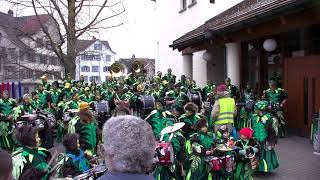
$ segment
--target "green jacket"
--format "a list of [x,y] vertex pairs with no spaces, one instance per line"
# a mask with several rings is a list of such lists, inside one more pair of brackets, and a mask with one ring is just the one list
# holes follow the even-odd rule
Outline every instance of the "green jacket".
[[[47,162],[50,160],[51,156],[50,152],[46,149],[42,148],[31,149],[26,147],[23,147],[12,153],[13,169],[13,175],[14,179],[19,179],[19,178],[22,173],[24,169],[33,167],[34,168],[44,171],[48,166]],[[46,175],[45,177],[41,179],[49,179]],[[49,169],[50,171],[50,166]]]
[[12,114],[13,110],[13,109],[16,105],[16,101],[13,99],[0,99],[0,112],[6,117],[7,117]]

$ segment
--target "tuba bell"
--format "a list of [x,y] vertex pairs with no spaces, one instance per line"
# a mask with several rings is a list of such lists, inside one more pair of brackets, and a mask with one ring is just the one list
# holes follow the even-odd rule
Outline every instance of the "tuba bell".
[[111,73],[112,77],[121,77],[124,73],[124,66],[120,63],[116,62],[112,64],[111,67]]
[[139,73],[143,72],[144,68],[144,64],[142,62],[138,61],[134,61],[131,66],[132,71],[135,73]]

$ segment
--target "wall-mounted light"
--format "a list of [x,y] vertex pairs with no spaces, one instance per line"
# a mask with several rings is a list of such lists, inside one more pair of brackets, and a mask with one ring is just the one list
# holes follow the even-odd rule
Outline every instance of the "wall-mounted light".
[[268,52],[270,52],[274,51],[277,47],[277,42],[273,39],[266,39],[263,44],[263,48]]
[[212,57],[211,53],[207,50],[205,53],[204,52],[202,56],[203,60],[208,61],[210,61]]

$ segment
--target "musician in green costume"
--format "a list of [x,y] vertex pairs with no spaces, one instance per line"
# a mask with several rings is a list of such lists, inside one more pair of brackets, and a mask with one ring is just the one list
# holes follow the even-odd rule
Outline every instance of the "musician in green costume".
[[205,118],[202,118],[196,122],[195,127],[196,133],[192,134],[190,139],[190,143],[188,142],[187,141],[186,147],[187,153],[189,156],[190,164],[190,168],[187,174],[186,179],[187,180],[203,180],[212,179],[212,174],[211,176],[210,170],[205,161],[206,156],[210,156],[215,152],[213,151],[214,145],[214,134],[209,132],[208,131],[208,124]]
[[15,144],[12,136],[13,130],[12,128],[13,122],[12,123],[13,117],[13,110],[16,105],[16,101],[13,99],[9,98],[9,94],[8,91],[3,91],[2,93],[2,97],[0,100],[0,148],[9,151],[13,151],[15,146]]
[[270,172],[279,167],[279,163],[278,162],[276,153],[274,149],[275,146],[277,142],[278,134],[278,121],[277,119],[272,117],[272,115],[266,112],[268,108],[268,102],[266,101],[259,101],[254,105],[255,112],[252,117],[251,119],[253,127],[254,133],[253,137],[254,137],[257,142],[260,146],[259,151],[260,155],[259,160],[259,165],[257,171],[264,172]]
[[152,111],[146,118],[146,119],[149,123],[151,126],[154,133],[155,138],[158,140],[160,139],[160,133],[162,129],[166,127],[163,119],[167,118],[174,119],[175,119],[175,116],[169,111],[165,110],[164,105],[166,104],[162,101],[157,101],[156,104],[156,110]]
[[93,156],[95,153],[97,145],[97,126],[96,122],[93,121],[93,115],[91,111],[89,109],[89,104],[83,101],[80,105],[80,110],[78,114],[79,118],[79,120],[75,125],[75,130],[78,135],[79,133],[79,138],[80,148],[86,152],[84,153],[90,156]]
[[180,116],[179,121],[185,123],[185,125],[182,129],[185,138],[186,137],[188,140],[191,136],[191,135],[195,133],[196,132],[195,125],[199,119],[203,116],[197,113],[198,109],[198,107],[196,104],[189,102],[191,103],[187,103],[184,107],[185,112],[184,114]]
[[256,158],[258,157],[258,146],[255,142],[253,138],[253,130],[250,128],[242,128],[239,133],[240,134],[240,138],[236,143],[235,145],[237,149],[236,163],[237,161],[234,177],[235,180],[253,180],[253,179],[252,175],[256,168],[257,164],[258,163]]
[[61,163],[63,164],[61,171],[62,177],[66,177],[70,176],[74,177],[79,175],[83,173],[88,170],[89,170],[90,166],[89,160],[86,157],[83,150],[81,148],[80,150],[79,139],[79,135],[75,134],[68,134],[64,137],[63,144],[66,150],[65,153],[65,157],[62,161]]
[[90,88],[88,87],[87,86],[84,90],[84,94],[83,94],[79,97],[81,101],[85,102],[90,103],[93,101],[93,96],[90,92]]
[[284,119],[283,108],[285,103],[286,103],[288,96],[284,89],[278,88],[277,89],[277,85],[276,81],[272,80],[270,80],[269,83],[269,89],[263,92],[263,99],[274,105],[278,105],[277,109],[273,109],[275,114],[279,120],[279,135],[280,137],[284,137],[286,132],[285,117]]
[[[166,142],[170,141],[173,148],[173,152],[175,156],[174,163],[171,165],[162,165],[158,164],[155,171],[155,179],[160,180],[181,180],[185,179],[186,174],[184,165],[186,161],[185,146],[186,139],[184,137],[180,132],[181,131],[177,131],[176,130],[170,140],[170,134],[164,134],[163,137],[162,141]],[[163,118],[161,119],[162,129],[166,127],[174,125],[174,120],[170,118]]]
[[43,179],[41,180],[49,179],[49,172],[50,168],[48,165],[48,161],[50,160],[51,156],[50,152],[43,148],[39,147],[40,143],[40,139],[38,135],[38,131],[30,125],[24,125],[16,130],[16,138],[21,146],[18,150],[12,153],[13,165],[13,175],[14,179],[19,179],[20,176],[24,176],[24,174],[29,172],[29,174],[31,170],[36,171],[38,176],[37,179]]

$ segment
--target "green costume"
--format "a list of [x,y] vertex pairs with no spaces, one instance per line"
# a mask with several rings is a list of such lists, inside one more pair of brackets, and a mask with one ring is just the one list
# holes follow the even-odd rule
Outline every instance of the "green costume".
[[194,127],[196,123],[201,117],[202,115],[197,113],[196,114],[190,115],[184,114],[180,116],[179,120],[180,122],[184,122],[185,124],[186,125],[182,128],[184,136],[184,137],[188,138],[192,137],[190,136],[195,133],[195,127]]
[[89,93],[88,95],[84,94],[80,96],[80,100],[84,102],[91,103],[93,100],[94,99],[92,94],[90,95]]
[[154,133],[154,135],[157,140],[159,140],[161,135],[160,134],[162,129],[164,129],[167,125],[165,120],[164,119],[170,118],[174,118],[174,116],[171,112],[162,110],[155,110],[151,112],[149,116],[146,117],[147,122],[148,121],[152,128]]
[[13,133],[12,125],[12,121],[8,121],[7,118],[11,115],[12,115],[14,107],[15,107],[16,103],[14,99],[0,99],[0,112],[1,112],[3,116],[0,117],[0,148],[9,151],[13,151],[14,149],[15,144],[13,138],[13,136],[12,131]]
[[92,153],[91,156],[95,152],[97,144],[97,126],[95,122],[85,123],[78,121],[75,126],[76,130],[76,133],[79,134],[79,141],[81,149],[82,149],[85,151]]
[[38,97],[39,104],[39,108],[43,110],[47,108],[48,108],[48,99],[49,93],[46,91],[38,91],[38,95],[39,99]]
[[59,102],[60,94],[61,96],[61,91],[57,89],[53,90],[51,90],[50,93],[51,103],[57,106]]
[[[174,164],[169,166],[165,166],[159,165],[156,167],[155,174],[155,179],[158,180],[182,180],[184,179],[181,174],[181,172],[183,168],[183,163],[184,163],[186,159],[185,150],[185,139],[182,134],[178,131],[173,136],[171,140],[171,145],[172,143],[173,150],[175,157]],[[175,123],[171,119],[167,118],[163,118],[161,121],[163,125],[162,127],[164,128],[168,126],[172,125]],[[169,134],[165,134],[163,138],[163,142],[168,142],[169,138]],[[156,133],[158,132],[153,132]]]
[[198,132],[192,135],[190,141],[187,141],[186,148],[187,152],[189,156],[190,164],[190,170],[189,170],[187,175],[186,180],[203,180],[212,179],[212,176],[205,161],[205,155],[206,151],[210,150],[213,148],[214,144],[213,139],[214,141],[214,135],[211,133],[206,133],[202,131],[198,131]]
[[[44,171],[48,166],[47,162],[50,160],[51,156],[50,152],[43,148],[41,148],[31,149],[23,146],[23,147],[12,153],[13,169],[13,175],[14,179],[19,179],[25,169],[31,168],[35,168],[39,170]],[[48,174],[46,174],[42,179],[49,179]],[[50,170],[50,166],[49,169],[47,170]]]
[[[235,144],[239,151],[238,152],[236,158],[236,163],[237,161],[234,177],[235,180],[253,180],[252,174],[253,176],[254,169],[252,169],[250,159],[248,158],[246,158],[247,153],[249,153],[253,154],[258,152],[258,147],[256,143],[255,143],[253,139],[244,140],[240,139]],[[257,154],[256,157],[258,156]]]
[[176,80],[176,76],[171,74],[165,74],[165,76],[161,79],[164,80],[165,80],[171,84],[175,84]]
[[207,84],[202,90],[202,96],[203,100],[205,100],[206,101],[208,97],[209,94],[213,92],[212,91],[216,88],[216,86],[212,84],[213,85]]
[[[277,156],[274,150],[274,146],[275,146],[277,140],[278,130],[278,123],[277,119],[273,118],[271,114],[267,113],[263,113],[263,115],[255,114],[252,117],[252,121],[254,133],[253,137],[254,137],[256,141],[260,144],[259,153],[260,151],[259,164],[258,171],[267,172],[269,172],[275,169],[279,166],[279,164],[277,160]],[[266,110],[268,106],[268,102],[262,101],[260,101],[255,104],[255,109],[256,111],[260,111],[260,113]]]
[[79,102],[74,100],[70,100],[72,101],[68,101],[67,103],[69,107],[69,109],[78,109],[79,107]]
[[[274,90],[269,89],[264,92],[265,100],[271,103],[276,104],[281,104],[283,100],[287,99],[288,97],[286,93],[283,89],[279,88],[278,88]],[[280,137],[284,137],[285,136],[286,128],[285,124],[285,120],[282,109],[277,109],[277,113],[276,111],[275,114],[279,120],[279,135]]]

